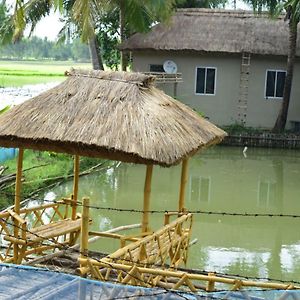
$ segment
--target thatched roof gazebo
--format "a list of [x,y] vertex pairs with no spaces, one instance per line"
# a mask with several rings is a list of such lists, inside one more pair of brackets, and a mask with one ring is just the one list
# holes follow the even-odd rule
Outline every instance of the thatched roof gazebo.
[[184,199],[185,185],[187,178],[187,160],[200,149],[209,145],[219,143],[227,133],[201,117],[195,112],[186,106],[170,97],[154,86],[154,77],[136,73],[71,70],[66,81],[55,87],[11,109],[0,117],[0,146],[20,148],[18,162],[15,207],[16,213],[20,208],[20,192],[23,149],[31,149],[66,153],[75,155],[73,198],[77,200],[78,188],[79,156],[84,156],[104,158],[147,165],[144,200],[143,231],[148,231],[148,216],[151,178],[153,165],[168,167],[183,162],[183,167],[180,194],[179,210],[184,210]]

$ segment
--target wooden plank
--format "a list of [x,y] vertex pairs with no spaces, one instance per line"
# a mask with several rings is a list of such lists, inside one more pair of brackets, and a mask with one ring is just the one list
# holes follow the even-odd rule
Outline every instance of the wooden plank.
[[81,223],[80,219],[76,220],[72,220],[68,219],[67,220],[63,220],[56,222],[55,222],[31,229],[30,233],[27,234],[27,239],[29,243],[33,243],[52,238],[56,237],[72,232],[80,230]]

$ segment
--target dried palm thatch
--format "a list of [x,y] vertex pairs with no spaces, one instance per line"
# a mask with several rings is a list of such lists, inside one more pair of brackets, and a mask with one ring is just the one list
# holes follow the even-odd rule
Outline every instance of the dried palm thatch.
[[[191,51],[229,53],[237,53],[246,52],[263,55],[287,55],[288,47],[288,24],[281,16],[276,19],[272,19],[266,14],[255,14],[249,11],[234,11],[214,9],[179,9],[167,24],[158,24],[147,34],[136,33],[121,45],[121,50],[134,50],[132,51],[145,50],[180,51]],[[297,55],[300,55],[300,47],[298,44],[297,49]]]
[[220,142],[226,133],[199,116],[189,108],[154,87],[154,77],[136,73],[71,70],[66,81],[55,87],[13,108],[0,117],[0,145],[7,147],[20,147],[39,150],[45,150],[94,157],[100,157],[129,162],[170,166],[178,163],[184,158],[191,155],[204,146]]

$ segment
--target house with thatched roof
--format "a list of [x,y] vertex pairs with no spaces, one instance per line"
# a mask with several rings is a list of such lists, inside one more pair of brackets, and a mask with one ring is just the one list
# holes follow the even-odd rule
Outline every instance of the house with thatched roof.
[[[228,125],[236,122],[243,123],[247,126],[270,128],[274,125],[282,100],[288,45],[288,26],[283,17],[271,20],[267,14],[257,15],[247,11],[211,10],[207,9],[179,9],[167,24],[157,24],[147,34],[137,33],[131,37],[121,45],[121,51],[131,51],[133,62],[133,70],[143,72],[159,72],[164,75],[165,69],[170,73],[174,72],[174,83],[170,80],[162,81],[164,90],[181,101],[203,114],[213,122],[219,125]],[[300,121],[300,86],[296,84],[300,78],[300,67],[296,58],[296,62],[288,120],[289,127],[296,121]],[[300,48],[298,44],[296,56],[300,56]],[[178,83],[178,73],[183,82]]]

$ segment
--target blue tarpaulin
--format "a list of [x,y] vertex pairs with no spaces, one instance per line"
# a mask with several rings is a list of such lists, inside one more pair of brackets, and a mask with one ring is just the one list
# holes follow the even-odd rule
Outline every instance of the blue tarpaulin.
[[[30,299],[34,300],[41,299],[73,300],[78,299],[82,300],[91,299],[136,299],[140,298],[145,299],[164,299],[168,300],[182,298],[177,292],[170,292],[163,289],[137,287],[85,279],[80,277],[52,271],[45,269],[23,266],[19,266],[11,264],[0,264],[0,299],[11,300],[18,299],[26,300]],[[184,299],[193,299],[188,294]]]
[[7,160],[14,158],[18,154],[18,150],[14,148],[4,148],[0,147],[0,163],[5,162]]
[[125,285],[114,283],[97,281],[57,272],[46,269],[8,264],[0,264],[0,300],[12,300],[17,299],[28,300],[47,299],[51,300],[72,299],[88,300],[101,299],[105,300],[124,299],[155,299],[162,300],[185,299],[189,300],[198,299],[223,299],[238,300],[242,299],[249,300],[295,300],[300,299],[300,290],[259,290],[255,289],[251,290],[232,291],[193,293],[173,291],[157,288],[148,288]]

